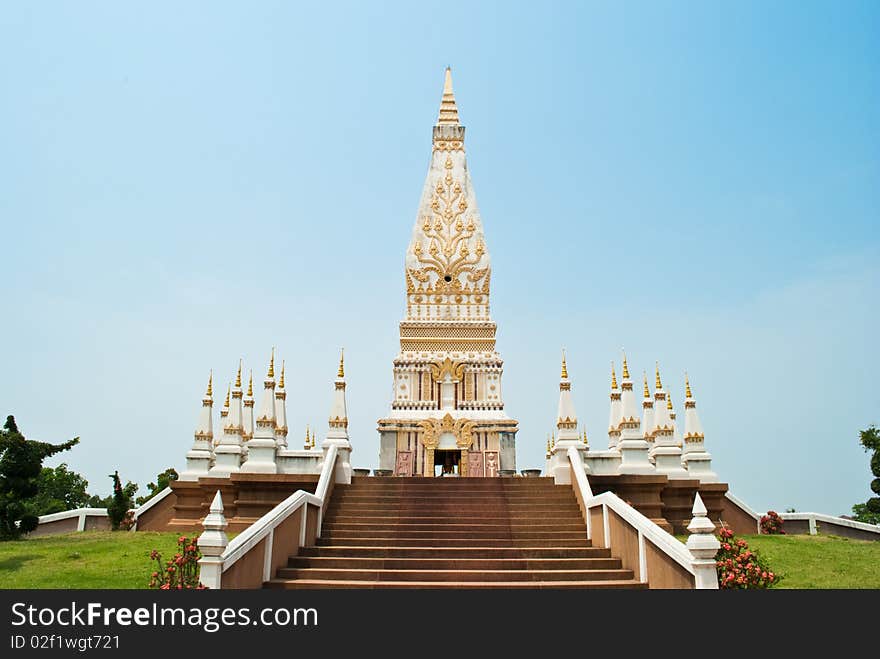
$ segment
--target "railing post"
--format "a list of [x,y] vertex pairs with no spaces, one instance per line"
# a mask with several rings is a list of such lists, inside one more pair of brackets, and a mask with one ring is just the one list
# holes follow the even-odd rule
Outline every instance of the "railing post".
[[272,560],[273,548],[275,529],[273,528],[269,533],[264,544],[263,582],[268,581],[272,578]]
[[715,525],[708,519],[706,510],[698,491],[695,497],[692,511],[693,517],[687,528],[691,535],[687,541],[686,546],[694,558],[692,563],[696,589],[719,589],[715,557],[721,544],[714,535]]
[[198,545],[203,557],[199,560],[200,572],[200,582],[207,587],[213,589],[220,589],[223,569],[223,560],[222,555],[228,544],[228,538],[224,532],[228,524],[223,514],[223,506],[221,494],[218,489],[208,514],[203,522],[204,531],[198,538]]
[[602,506],[603,521],[604,543],[605,548],[611,548],[610,527],[610,522],[607,505],[603,503]]
[[638,530],[638,545],[639,567],[639,580],[643,583],[648,583],[647,568],[647,562],[645,542],[643,531]]

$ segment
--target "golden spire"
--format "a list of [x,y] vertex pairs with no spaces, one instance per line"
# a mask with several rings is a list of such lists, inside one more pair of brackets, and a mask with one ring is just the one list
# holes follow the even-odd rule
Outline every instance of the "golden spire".
[[671,395],[667,394],[667,408],[669,411],[673,411],[673,405],[671,399]]
[[250,371],[249,377],[249,381],[247,394],[249,397],[253,397],[253,387],[252,368]]
[[644,398],[651,398],[650,393],[648,385],[647,376],[646,372],[643,372],[644,390]]
[[687,372],[685,372],[686,386],[686,398],[692,398],[692,394],[689,383]]
[[339,366],[337,376],[337,378],[344,378],[344,348],[342,348],[341,351]]
[[550,433],[547,434],[546,449],[546,451],[549,455],[551,448],[551,446]]
[[273,345],[271,353],[270,362],[267,377],[270,378],[274,378],[274,353],[275,349]]
[[227,392],[224,404],[224,408],[228,409],[229,407],[230,398],[231,386],[229,386]]
[[614,366],[614,362],[613,361],[611,362],[612,368],[611,370],[612,374],[612,378],[611,387],[612,391],[616,390],[618,389],[618,385],[616,379],[616,375]]
[[316,447],[316,434],[314,430],[312,432],[311,443],[311,447],[314,448]]
[[306,449],[310,448],[311,445],[310,440],[310,435],[309,426],[307,423],[306,429],[304,445],[305,450]]
[[625,352],[621,351],[623,352],[623,371],[622,376],[624,380],[629,379],[630,377]]
[[659,362],[655,362],[656,366],[656,370],[655,389],[662,389],[662,385],[660,377],[659,368]]
[[240,358],[240,361],[236,378],[235,384],[236,388],[241,388],[241,375],[242,361]]
[[562,352],[562,361],[561,374],[561,378],[568,379],[567,365],[566,364],[565,350],[563,347]]
[[587,444],[587,433],[585,427],[583,430],[583,440],[584,444]]
[[282,366],[280,380],[279,384],[280,388],[284,388],[285,384],[284,385],[285,366],[285,362],[286,361],[282,360]]
[[459,125],[458,112],[452,86],[451,68],[447,67],[445,73],[444,88],[439,112],[438,125]]
[[206,396],[208,397],[212,397],[212,381],[213,375],[212,368],[209,375],[209,382],[207,387]]

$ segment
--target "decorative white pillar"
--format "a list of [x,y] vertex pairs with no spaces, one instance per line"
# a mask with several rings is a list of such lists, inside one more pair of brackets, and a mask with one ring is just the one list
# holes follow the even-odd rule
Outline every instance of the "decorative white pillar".
[[276,454],[275,428],[276,424],[274,392],[275,388],[274,371],[274,346],[267,375],[264,381],[264,392],[260,414],[256,421],[256,429],[253,437],[247,444],[247,458],[241,468],[242,473],[278,473],[275,460]]
[[686,546],[694,558],[692,565],[695,571],[695,589],[719,589],[715,557],[721,544],[714,534],[715,526],[707,517],[707,511],[698,492],[697,491],[692,511],[693,517],[687,528],[690,534]]
[[656,383],[654,413],[654,442],[653,455],[657,472],[665,475],[671,479],[686,479],[690,478],[686,469],[682,467],[682,451],[676,442],[674,425],[669,415],[669,402],[666,397],[666,393],[662,386],[658,363],[656,371]]
[[243,400],[242,435],[242,443],[245,445],[253,437],[254,431],[254,407],[253,382],[252,371],[250,371],[248,388]]
[[620,442],[618,446],[621,453],[621,463],[618,470],[618,474],[647,474],[654,473],[654,468],[649,459],[649,445],[641,431],[641,424],[637,408],[633,384],[629,374],[625,353],[623,359],[623,369],[621,385],[622,392],[621,396],[622,412],[620,424]]
[[610,397],[610,412],[608,434],[608,448],[612,450],[617,450],[620,439],[620,424],[622,417],[622,413],[621,394],[617,384],[616,375],[614,368],[614,363],[612,360],[612,377]]
[[180,475],[180,480],[187,481],[196,481],[199,477],[208,475],[213,457],[213,441],[212,418],[213,401],[212,394],[212,371],[206,392],[202,400],[202,406],[197,427],[194,436],[194,442],[192,448],[186,455],[186,468]]
[[275,391],[275,406],[276,414],[275,439],[277,448],[282,449],[286,449],[288,445],[287,438],[288,432],[286,406],[285,375],[285,363],[282,359],[282,365],[281,374],[277,389]]
[[232,473],[236,473],[240,470],[242,449],[241,444],[241,436],[238,431],[234,430],[229,420],[229,388],[223,412],[221,410],[221,423],[223,427],[223,432],[214,451],[215,461],[209,472],[212,477],[227,477]]
[[567,453],[568,447],[574,447],[582,451],[583,447],[577,429],[577,417],[571,394],[571,382],[568,375],[564,351],[563,350],[557,419],[558,438],[555,444],[551,449],[550,468],[549,476],[553,476],[555,484],[571,484],[571,468]]
[[329,421],[328,433],[322,444],[323,453],[325,458],[329,447],[333,445],[338,446],[335,483],[351,484],[352,468],[350,462],[350,457],[352,448],[347,430],[348,424],[346,398],[346,385],[344,375],[344,351],[341,355],[335,386]]
[[718,476],[711,468],[711,456],[705,449],[703,429],[697,413],[695,401],[692,395],[688,377],[686,373],[686,388],[684,446],[682,462],[691,478],[698,478],[702,482],[718,482]]
[[223,514],[224,509],[220,491],[217,490],[208,513],[202,524],[205,531],[198,538],[197,544],[203,558],[199,559],[200,574],[199,579],[200,583],[211,589],[217,589],[221,588],[223,562],[221,556],[228,544],[228,538],[225,532],[228,524]]
[[643,372],[643,396],[642,405],[643,409],[642,414],[642,430],[645,441],[649,444],[649,459],[653,459],[654,442],[655,438],[653,433],[654,427],[654,402],[651,396],[648,384],[646,372]]

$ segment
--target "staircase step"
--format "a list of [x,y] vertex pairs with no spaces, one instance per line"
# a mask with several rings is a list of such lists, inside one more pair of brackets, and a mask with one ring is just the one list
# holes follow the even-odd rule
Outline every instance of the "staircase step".
[[576,539],[515,538],[488,539],[484,538],[476,539],[470,538],[448,539],[439,540],[435,539],[387,537],[373,538],[356,537],[350,538],[328,538],[322,537],[317,540],[317,546],[332,545],[340,546],[411,547],[436,546],[445,547],[472,547],[476,545],[483,547],[554,547],[558,548],[587,547],[588,542],[584,533],[584,538]]
[[465,559],[474,558],[497,559],[510,558],[523,559],[558,558],[610,558],[610,549],[591,547],[588,542],[584,545],[573,547],[545,546],[541,547],[531,546],[508,547],[488,546],[443,547],[427,546],[369,546],[347,545],[328,545],[300,548],[300,557],[367,557],[390,558],[436,558]]
[[280,568],[277,573],[278,578],[285,579],[322,580],[371,581],[432,581],[441,582],[448,581],[461,582],[476,581],[480,582],[503,581],[580,581],[629,580],[633,578],[632,570],[619,569],[595,570],[472,570],[461,569],[439,570],[412,570],[315,568]]
[[397,558],[375,557],[298,556],[290,558],[287,567],[297,569],[315,568],[322,569],[393,570],[487,570],[491,571],[510,570],[608,570],[621,569],[621,560],[613,558],[475,558]]
[[333,588],[354,589],[358,588],[381,589],[397,589],[401,588],[416,589],[647,589],[647,584],[632,580],[566,581],[544,581],[448,582],[426,581],[364,581],[305,579],[295,580],[273,579],[263,585],[268,588],[279,589],[320,589]]
[[473,524],[484,523],[490,525],[500,524],[511,525],[526,525],[539,524],[552,525],[577,523],[584,527],[584,521],[580,515],[551,516],[538,514],[526,516],[497,516],[489,517],[477,515],[464,516],[460,515],[449,516],[407,515],[383,515],[367,516],[355,515],[329,514],[324,517],[324,525],[331,524],[360,524],[367,525],[400,524],[444,524],[448,523],[463,524]]
[[375,523],[359,523],[328,521],[323,526],[323,531],[334,533],[338,531],[388,531],[392,533],[415,531],[460,532],[477,533],[482,532],[521,533],[525,532],[538,533],[570,532],[579,533],[585,533],[584,523],[578,521],[553,524],[523,523],[462,523],[454,518],[449,520],[435,523],[410,523],[397,520],[391,522]]
[[329,539],[338,538],[404,538],[420,540],[454,540],[509,539],[514,538],[518,539],[537,538],[549,540],[559,539],[566,540],[586,539],[586,531],[583,527],[578,530],[572,531],[537,531],[506,529],[491,530],[398,530],[385,528],[366,530],[334,530],[328,529],[322,530],[321,537]]

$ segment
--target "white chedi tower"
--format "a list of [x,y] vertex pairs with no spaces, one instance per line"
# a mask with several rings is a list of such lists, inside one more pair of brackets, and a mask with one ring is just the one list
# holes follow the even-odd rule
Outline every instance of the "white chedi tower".
[[231,390],[231,402],[229,406],[228,423],[231,432],[236,434],[241,438],[243,434],[243,419],[242,398],[243,394],[242,390],[241,371],[241,360],[240,360],[235,381]]
[[696,404],[692,394],[689,380],[686,374],[686,392],[685,413],[684,446],[682,462],[691,478],[698,478],[702,482],[717,482],[718,476],[711,470],[711,455],[705,450],[703,429],[696,408]]
[[653,458],[654,438],[654,402],[649,389],[646,371],[643,373],[642,425],[643,435],[649,446],[649,457]]
[[202,406],[197,427],[194,436],[194,442],[192,448],[186,455],[186,468],[179,476],[180,480],[187,481],[196,481],[199,477],[208,475],[213,457],[213,430],[212,415],[213,409],[212,386],[212,374],[211,372],[206,392],[202,400]]
[[276,421],[275,408],[274,349],[273,347],[268,371],[264,384],[264,392],[259,415],[256,420],[256,429],[253,437],[247,444],[247,458],[240,470],[245,473],[277,473],[276,460],[276,446],[275,433]]
[[210,476],[215,477],[227,477],[232,473],[236,473],[240,470],[242,450],[241,441],[241,436],[238,431],[234,430],[229,420],[229,400],[230,392],[228,388],[224,409],[221,413],[221,423],[223,431],[214,451],[214,463],[210,470]]
[[327,434],[322,446],[325,456],[330,447],[336,445],[338,453],[336,472],[336,483],[351,483],[352,469],[350,462],[350,457],[352,449],[347,429],[348,425],[346,397],[346,386],[344,368],[344,353],[342,351],[335,381]]
[[618,474],[647,474],[654,473],[654,468],[649,459],[649,445],[641,431],[641,424],[634,391],[625,355],[624,354],[621,387],[622,411],[620,425],[620,437],[619,448],[621,455],[621,463],[618,470]]
[[253,380],[252,371],[250,371],[248,388],[243,400],[243,408],[242,429],[241,438],[244,445],[253,438],[254,430],[254,411]]
[[577,416],[571,394],[571,382],[569,378],[564,350],[563,352],[559,388],[559,398],[557,414],[557,440],[551,449],[548,476],[552,476],[557,484],[570,482],[570,465],[567,455],[568,448],[574,447],[580,451],[584,451],[584,444],[581,440],[577,428]]
[[654,407],[654,426],[653,431],[654,441],[653,454],[657,473],[663,474],[672,479],[689,479],[688,471],[682,467],[682,452],[674,436],[674,428],[671,418],[670,420],[665,390],[663,389],[658,364],[656,368],[655,396]]
[[280,449],[286,449],[288,446],[287,437],[288,433],[286,403],[285,378],[285,363],[282,359],[282,366],[280,378],[278,385],[275,391],[275,409],[276,417],[275,436],[276,446]]
[[608,434],[609,439],[608,446],[609,450],[617,450],[620,439],[620,424],[622,417],[622,410],[621,393],[618,387],[613,361],[612,363],[612,376],[610,398],[610,410]]

